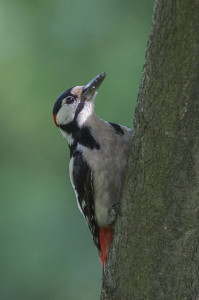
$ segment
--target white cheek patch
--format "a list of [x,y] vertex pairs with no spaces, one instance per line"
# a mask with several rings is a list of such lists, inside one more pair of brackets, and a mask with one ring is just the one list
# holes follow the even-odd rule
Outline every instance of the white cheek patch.
[[57,114],[56,120],[58,125],[64,125],[70,123],[74,118],[75,113],[75,109],[72,105],[71,107],[66,105],[63,105],[60,109]]

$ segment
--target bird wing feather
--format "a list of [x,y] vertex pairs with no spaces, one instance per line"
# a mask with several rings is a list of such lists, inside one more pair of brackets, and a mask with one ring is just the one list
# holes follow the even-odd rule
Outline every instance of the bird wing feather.
[[88,224],[90,230],[92,234],[94,242],[100,252],[101,249],[99,241],[99,229],[96,220],[95,215],[94,194],[93,179],[92,172],[88,165],[84,159],[81,152],[76,150],[73,154],[74,159],[73,164],[73,169],[72,174],[73,184],[76,194],[77,199],[80,209],[84,216]]

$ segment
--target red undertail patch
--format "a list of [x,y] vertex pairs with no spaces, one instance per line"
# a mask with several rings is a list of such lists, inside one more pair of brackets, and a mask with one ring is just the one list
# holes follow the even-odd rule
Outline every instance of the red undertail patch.
[[101,228],[99,231],[99,240],[101,248],[100,257],[101,262],[103,267],[104,268],[108,258],[108,255],[112,240],[114,231],[112,228]]

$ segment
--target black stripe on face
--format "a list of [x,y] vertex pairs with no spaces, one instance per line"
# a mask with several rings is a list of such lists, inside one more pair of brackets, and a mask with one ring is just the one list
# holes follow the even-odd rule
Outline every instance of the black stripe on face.
[[[85,104],[84,102],[80,102],[77,107],[74,118],[70,123],[63,125],[58,126],[63,130],[67,132],[65,133],[71,134],[72,134],[72,135],[80,130],[80,129],[77,122],[77,118],[79,114],[82,110],[83,109]],[[74,136],[73,137],[74,139]]]
[[79,114],[83,109],[85,105],[85,102],[80,102],[77,107],[75,114],[74,120],[77,120],[77,118]]
[[67,134],[71,134],[73,139],[74,139],[74,144],[78,144],[78,143],[90,149],[95,149],[99,150],[100,149],[100,145],[99,144],[94,138],[90,131],[90,128],[87,126],[85,126],[81,128],[78,125],[77,121],[77,117],[84,107],[85,103],[84,102],[80,102],[76,110],[75,116],[73,121],[69,123],[64,125],[60,125],[60,128],[66,132]]
[[122,130],[121,126],[115,123],[113,123],[109,122],[109,123],[115,130],[116,134],[123,135],[124,135],[124,131]]

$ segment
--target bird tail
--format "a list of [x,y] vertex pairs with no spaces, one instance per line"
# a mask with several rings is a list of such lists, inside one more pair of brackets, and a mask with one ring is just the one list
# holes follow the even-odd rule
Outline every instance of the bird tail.
[[108,257],[108,255],[110,248],[113,236],[114,231],[113,228],[100,228],[99,233],[99,241],[101,249],[100,255],[100,259],[104,270]]

